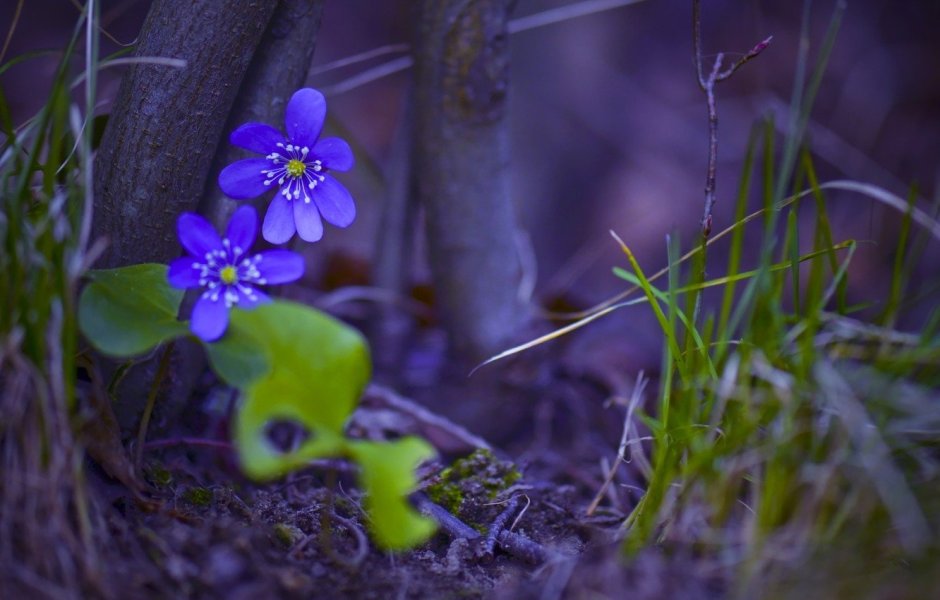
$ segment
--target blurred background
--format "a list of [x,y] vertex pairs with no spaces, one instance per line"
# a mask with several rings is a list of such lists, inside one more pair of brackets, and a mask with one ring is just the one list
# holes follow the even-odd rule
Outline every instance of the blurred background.
[[[675,231],[687,249],[699,230],[707,156],[706,100],[696,84],[692,58],[690,4],[687,0],[648,0],[512,34],[512,187],[521,225],[528,237],[535,299],[569,309],[586,308],[625,289],[610,268],[627,263],[607,231],[616,230],[650,273],[666,264],[666,235]],[[940,146],[940,43],[940,3],[931,1],[850,1],[807,131],[821,180],[850,179],[876,184],[904,198],[915,183],[927,209],[938,193]],[[348,230],[329,230],[323,243],[308,247],[310,291],[347,283],[367,284],[410,74],[401,64],[412,38],[412,0],[327,0],[310,82],[329,95],[331,128],[347,136],[358,150],[358,168],[340,177],[357,199],[360,218]],[[763,117],[772,117],[783,137],[794,78],[803,2],[711,0],[703,4],[703,51],[709,59],[719,51],[734,59],[771,34],[772,46],[716,89],[720,125],[715,232],[729,226],[750,130]],[[864,303],[884,299],[901,215],[862,196],[831,192],[829,208],[837,238],[865,240],[852,263],[850,300]],[[597,360],[625,373],[659,366],[660,333],[645,307],[621,310],[588,327],[565,350],[571,360],[596,365]],[[5,45],[4,61],[26,52],[61,49],[73,29],[80,6],[68,0],[6,0],[0,7],[0,30],[5,34],[16,15],[19,23]],[[3,71],[0,80],[14,123],[21,123],[39,107],[58,57],[43,53]],[[133,42],[150,3],[140,0],[102,1],[105,55]],[[811,61],[815,56],[833,11],[833,0],[817,0],[810,8]],[[580,4],[575,0],[519,0],[515,13],[519,19],[554,8]],[[107,113],[121,75],[119,67],[102,74],[99,111]],[[914,272],[922,279],[937,279],[940,250],[932,242]],[[928,310],[912,297],[901,326],[919,327]],[[379,56],[341,68],[329,68],[337,60],[389,45]],[[710,255],[709,274],[721,275],[726,244],[719,242]],[[414,285],[427,285],[429,272],[420,256],[414,266]],[[752,183],[752,208],[758,208],[760,179]],[[759,242],[759,225],[748,233],[752,244]]]

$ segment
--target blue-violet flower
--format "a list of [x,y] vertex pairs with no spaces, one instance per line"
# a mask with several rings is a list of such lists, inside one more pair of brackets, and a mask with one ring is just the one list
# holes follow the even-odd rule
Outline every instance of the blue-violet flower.
[[255,240],[258,227],[258,216],[254,208],[246,205],[239,208],[229,221],[225,237],[220,237],[214,228],[205,218],[193,213],[182,213],[177,222],[178,236],[182,246],[190,254],[171,262],[168,273],[168,281],[175,289],[206,288],[193,307],[190,324],[191,331],[204,341],[211,342],[221,337],[227,328],[230,309],[234,306],[244,309],[251,309],[271,299],[253,286],[286,283],[299,279],[304,271],[304,262],[299,254],[286,250],[270,250],[252,255],[247,252]]
[[224,193],[233,199],[252,199],[274,188],[280,188],[267,209],[262,228],[264,239],[276,245],[291,239],[296,231],[301,239],[310,242],[318,241],[324,233],[321,218],[338,227],[345,227],[351,224],[356,214],[355,204],[348,190],[330,175],[330,171],[348,171],[355,163],[349,143],[334,137],[320,138],[326,114],[326,102],[322,93],[310,88],[303,88],[294,93],[287,104],[285,116],[286,137],[276,129],[264,123],[246,123],[230,134],[230,143],[265,156],[240,160],[229,165],[220,172],[218,182]]

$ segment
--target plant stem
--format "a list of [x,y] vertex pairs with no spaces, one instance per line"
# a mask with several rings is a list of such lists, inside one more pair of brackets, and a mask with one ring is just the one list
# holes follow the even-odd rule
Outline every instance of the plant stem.
[[759,43],[740,59],[722,71],[723,53],[717,55],[709,75],[705,78],[701,39],[701,13],[700,0],[693,0],[692,22],[693,30],[693,52],[699,88],[706,94],[709,126],[709,148],[705,192],[704,214],[701,222],[703,239],[707,240],[711,232],[713,208],[716,200],[716,180],[718,141],[718,117],[714,89],[716,84],[727,79],[742,66],[761,53],[771,43],[772,35]]
[[168,371],[174,343],[170,342],[165,347],[161,355],[157,373],[151,386],[143,412],[138,432],[134,463],[136,471],[139,473],[141,468],[147,432],[150,420],[161,385],[166,377]]

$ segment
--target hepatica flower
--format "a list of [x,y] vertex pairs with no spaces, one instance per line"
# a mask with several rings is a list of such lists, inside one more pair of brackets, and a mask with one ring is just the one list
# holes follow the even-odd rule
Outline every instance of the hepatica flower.
[[250,206],[243,206],[236,211],[228,224],[225,237],[220,237],[211,224],[200,215],[184,212],[177,220],[178,235],[182,246],[190,255],[171,262],[168,273],[169,284],[179,289],[204,288],[192,311],[190,326],[192,332],[204,341],[211,342],[221,337],[227,327],[231,308],[251,309],[270,300],[268,296],[254,287],[259,285],[288,283],[301,278],[305,264],[299,254],[285,250],[271,250],[254,254],[248,252],[255,239],[258,226],[257,212]]
[[262,227],[263,236],[267,241],[277,244],[287,242],[296,232],[301,239],[310,242],[318,241],[323,235],[322,219],[338,227],[346,227],[354,220],[356,211],[354,202],[348,190],[331,175],[331,171],[348,171],[355,162],[350,147],[343,139],[332,137],[320,138],[326,114],[325,96],[313,89],[305,88],[295,92],[287,104],[285,117],[286,135],[264,123],[246,123],[230,134],[230,143],[264,156],[240,160],[228,166],[220,173],[218,183],[225,194],[234,199],[252,199],[274,189],[278,190],[268,208]]

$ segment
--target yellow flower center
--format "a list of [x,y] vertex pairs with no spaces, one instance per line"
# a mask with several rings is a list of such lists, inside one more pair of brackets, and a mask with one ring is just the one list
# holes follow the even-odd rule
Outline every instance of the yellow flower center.
[[237,282],[237,272],[234,266],[227,266],[222,268],[219,275],[222,282],[227,285],[230,285]]
[[286,166],[286,171],[288,175],[294,178],[301,177],[299,176],[303,175],[306,169],[306,164],[299,160],[295,159],[291,159]]

